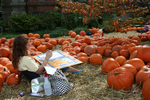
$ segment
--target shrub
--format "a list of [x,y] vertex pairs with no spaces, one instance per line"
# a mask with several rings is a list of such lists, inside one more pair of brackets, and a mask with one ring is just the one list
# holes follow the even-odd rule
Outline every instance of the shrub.
[[10,29],[14,30],[18,32],[23,32],[34,31],[38,29],[39,23],[39,19],[36,15],[26,14],[19,14],[21,15],[17,14],[14,13],[14,14],[8,17],[9,23],[9,25]]

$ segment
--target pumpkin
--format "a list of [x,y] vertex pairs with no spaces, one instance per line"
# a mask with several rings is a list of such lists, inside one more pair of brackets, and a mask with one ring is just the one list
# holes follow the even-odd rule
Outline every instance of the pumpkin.
[[62,43],[66,40],[63,38],[61,38],[58,40],[58,44],[62,45]]
[[89,44],[90,45],[91,44],[91,40],[90,37],[85,37],[83,40],[83,42]]
[[97,65],[103,64],[102,63],[102,56],[100,54],[96,53],[91,55],[90,56],[89,62],[92,64]]
[[134,81],[134,77],[133,77],[132,73],[125,68],[121,67],[117,68],[113,70],[108,74],[107,78],[107,82],[110,88],[117,89],[129,90],[131,87]]
[[1,38],[1,43],[4,43],[7,39],[4,37]]
[[137,71],[135,67],[133,65],[129,64],[125,64],[121,66],[119,66],[125,68],[130,71],[133,75],[135,77],[137,73]]
[[57,44],[57,43],[56,39],[50,39],[48,42],[56,46]]
[[37,33],[36,33],[32,35],[34,36],[32,37],[35,37],[39,39],[42,37]]
[[84,63],[89,62],[89,57],[88,57],[80,56],[82,57],[78,57],[76,58]]
[[129,58],[129,59],[136,58],[137,58],[137,50],[136,50],[132,52]]
[[37,46],[41,45],[41,41],[37,39],[36,38],[33,42],[34,47],[35,46]]
[[103,74],[106,74],[116,68],[120,67],[119,63],[113,58],[108,58],[103,61],[101,69]]
[[117,56],[115,59],[119,64],[121,67],[123,65],[126,60],[127,59],[123,56]]
[[120,56],[124,56],[126,58],[130,57],[129,56],[129,51],[126,49],[121,49],[119,53]]
[[93,34],[98,33],[96,32],[100,29],[98,28],[93,27],[90,29],[88,30]]
[[80,31],[79,35],[84,36],[86,35],[86,32],[82,30],[83,31]]
[[73,38],[76,37],[77,33],[76,35],[76,32],[71,32],[71,35],[69,35]]
[[10,53],[10,49],[6,47],[1,47],[0,50],[0,55],[3,57],[8,57]]
[[144,99],[145,100],[150,100],[150,79],[149,79],[145,81],[142,87],[142,95]]
[[76,53],[77,54],[81,52],[81,48],[78,46],[77,46],[73,47],[73,48]]
[[43,34],[43,38],[45,39],[46,38],[50,38],[50,34]]
[[81,43],[81,47],[80,45],[81,51],[85,52],[84,51],[84,48],[89,44],[86,43]]
[[137,85],[143,85],[146,80],[150,79],[150,68],[143,68],[145,69],[141,69],[137,74],[136,77],[136,81]]
[[33,37],[33,33],[28,33],[28,37]]
[[77,57],[87,57],[87,54],[83,52],[81,52],[77,54]]
[[15,85],[15,86],[19,84],[20,80],[21,79],[17,76],[19,75],[15,73],[11,73],[6,80],[6,83],[9,85]]
[[89,57],[92,53],[93,55],[96,51],[95,47],[92,45],[87,45],[84,49],[84,51]]
[[75,41],[70,44],[74,47],[77,46],[81,46],[81,43],[76,41]]
[[2,68],[0,70],[0,74],[2,75],[4,82],[5,82],[7,78],[10,74],[10,71],[6,68],[8,67],[2,66],[1,65]]
[[68,43],[72,43],[72,40],[69,38],[68,38],[65,40],[70,42]]
[[150,49],[150,46],[143,46],[137,50],[137,58],[139,58],[145,62],[145,63],[150,62],[150,51],[149,53]]
[[103,57],[104,52],[104,48],[100,46],[98,46],[94,49],[96,49],[96,53],[98,53],[102,55]]
[[0,90],[1,92],[1,88],[3,85],[4,81],[2,75],[0,73]]
[[112,58],[115,58],[120,55],[119,54],[117,51],[113,51],[111,55]]
[[37,48],[38,51],[45,52],[47,51],[47,46],[45,45],[39,45]]
[[112,50],[110,49],[106,49],[104,52],[104,56],[106,57],[110,57],[112,53]]
[[128,60],[127,60],[123,63],[126,64],[130,64],[134,66],[135,68],[136,66],[137,71],[139,71],[141,67],[145,65],[145,64],[141,59],[137,58],[133,58]]
[[53,45],[51,43],[47,42],[46,43],[47,48],[51,50],[52,48],[53,50]]

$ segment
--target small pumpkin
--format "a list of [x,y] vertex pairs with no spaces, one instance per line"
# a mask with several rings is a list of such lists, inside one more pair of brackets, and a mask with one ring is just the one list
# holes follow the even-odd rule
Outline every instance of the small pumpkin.
[[19,75],[15,73],[11,73],[6,80],[6,83],[9,85],[15,85],[15,86],[19,84],[20,80],[21,79],[17,76]]
[[101,54],[95,53],[91,55],[90,56],[89,62],[92,64],[97,65],[103,64],[102,63],[102,58]]
[[137,71],[135,67],[133,65],[129,64],[125,64],[119,67],[123,67],[130,71],[133,75],[135,77],[137,73]]
[[36,33],[32,35],[34,36],[32,37],[35,37],[39,39],[42,37],[37,33]]
[[50,34],[43,34],[43,38],[45,39],[46,38],[50,38]]
[[116,68],[120,67],[119,63],[113,58],[108,58],[103,61],[101,69],[103,74],[106,74]]
[[119,64],[121,67],[123,65],[126,60],[127,59],[123,56],[117,56],[115,59]]
[[95,47],[92,45],[87,45],[84,49],[84,51],[89,57],[92,53],[93,55],[96,51]]
[[128,60],[127,60],[123,63],[126,64],[130,64],[134,66],[135,68],[136,66],[137,71],[139,71],[141,67],[145,65],[145,64],[141,59],[137,58],[133,58]]
[[37,48],[38,51],[45,52],[47,51],[47,46],[45,45],[39,45]]
[[3,85],[4,81],[2,75],[0,73],[0,90],[1,92],[1,88]]

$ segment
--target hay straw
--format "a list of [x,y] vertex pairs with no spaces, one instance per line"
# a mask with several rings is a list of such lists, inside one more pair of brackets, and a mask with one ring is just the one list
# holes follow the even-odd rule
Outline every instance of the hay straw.
[[[136,83],[133,84],[134,88],[138,91],[136,93],[132,93],[131,91],[116,90],[108,87],[107,80],[107,73],[106,75],[102,74],[101,69],[101,65],[94,65],[87,63],[85,63],[83,64],[72,66],[78,69],[82,69],[82,72],[77,74],[65,73],[69,81],[74,83],[74,88],[70,91],[61,96],[47,96],[47,97],[43,99],[57,100],[143,100],[142,96],[141,87],[137,86],[136,87]],[[30,87],[30,82],[24,77],[22,77],[21,82],[16,86],[10,86],[5,83],[1,90],[0,95],[0,100],[18,100],[16,96],[21,92],[24,92],[25,94],[24,96],[19,98],[21,100],[44,100],[42,99],[44,98],[30,97],[29,94],[31,85]],[[114,33],[104,34],[104,37],[108,38],[109,37],[116,37],[118,36],[122,38],[129,36],[129,35],[133,34],[137,37],[138,33],[134,31],[130,31],[126,33],[128,34],[122,33]],[[61,49],[61,45],[58,45],[53,47],[53,50],[59,50]],[[71,37],[67,36],[63,36],[66,38]],[[103,57],[103,60],[107,58],[105,57]],[[44,91],[41,92],[39,92],[44,94]],[[71,39],[74,40],[74,38]]]

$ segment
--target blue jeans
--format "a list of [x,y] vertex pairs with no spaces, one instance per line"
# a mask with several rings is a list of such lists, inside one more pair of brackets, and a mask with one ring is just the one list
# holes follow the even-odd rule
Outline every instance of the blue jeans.
[[70,67],[65,67],[67,68],[63,68],[61,69],[63,73],[67,72],[68,71]]

